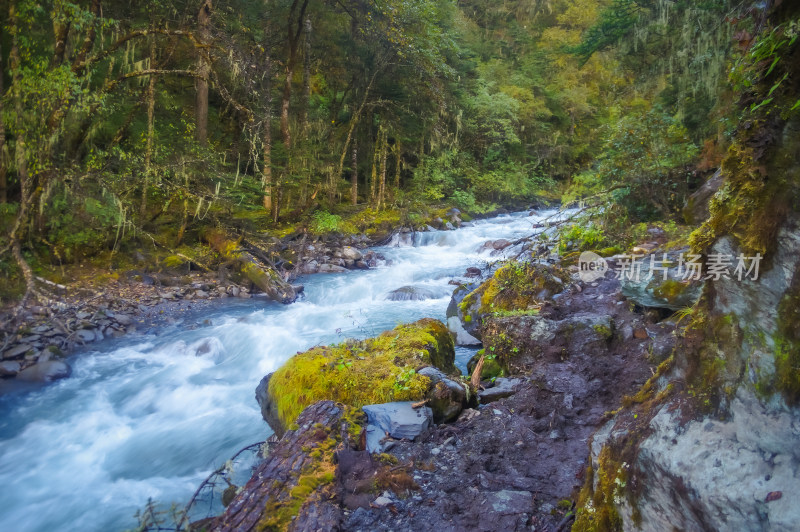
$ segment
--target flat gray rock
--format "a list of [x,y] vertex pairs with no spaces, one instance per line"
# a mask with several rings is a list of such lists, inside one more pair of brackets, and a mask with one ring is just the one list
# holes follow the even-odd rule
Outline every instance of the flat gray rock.
[[381,437],[387,432],[392,438],[413,440],[431,425],[432,419],[432,410],[426,406],[416,409],[412,408],[412,402],[394,402],[390,403],[364,406],[362,410],[366,413],[369,425],[373,425],[379,429]]
[[494,382],[494,386],[484,390],[479,390],[478,395],[481,403],[484,404],[492,402],[513,395],[516,391],[518,386],[522,383],[521,379],[513,378],[497,378]]
[[34,382],[50,382],[71,376],[72,369],[66,362],[60,361],[53,361],[51,360],[31,366],[23,370],[17,375],[17,379]]

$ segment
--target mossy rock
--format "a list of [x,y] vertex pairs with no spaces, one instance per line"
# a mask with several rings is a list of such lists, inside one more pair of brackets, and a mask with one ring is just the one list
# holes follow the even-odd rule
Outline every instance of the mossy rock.
[[316,347],[294,356],[275,372],[263,379],[256,392],[263,416],[277,434],[281,435],[306,407],[320,400],[333,400],[353,407],[398,401],[418,401],[424,399],[433,386],[430,379],[416,372],[423,367],[433,366],[448,374],[457,374],[453,340],[444,324],[437,320],[426,318],[411,324],[401,325],[376,337],[362,341],[349,341],[337,345]]
[[516,313],[536,309],[539,305],[564,289],[570,278],[567,272],[558,267],[539,264],[513,261],[499,268],[494,275],[464,297],[458,305],[457,310],[466,330],[480,339],[479,325],[483,316],[498,313]]
[[[501,364],[497,357],[492,358],[485,358],[480,377],[481,380],[489,380],[506,375],[506,371]],[[483,353],[481,350],[469,360],[467,367],[469,375],[472,374]]]

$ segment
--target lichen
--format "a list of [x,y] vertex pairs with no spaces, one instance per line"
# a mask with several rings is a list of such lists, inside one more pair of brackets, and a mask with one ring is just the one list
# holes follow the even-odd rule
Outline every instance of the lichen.
[[416,373],[416,368],[432,365],[448,373],[455,372],[453,341],[445,326],[437,320],[424,319],[409,325],[401,325],[376,337],[359,342],[352,341],[330,346],[320,346],[294,356],[272,375],[269,386],[269,395],[276,405],[279,418],[284,426],[293,422],[304,408],[317,401],[333,400],[355,408],[370,404],[423,399],[430,386],[429,379]]

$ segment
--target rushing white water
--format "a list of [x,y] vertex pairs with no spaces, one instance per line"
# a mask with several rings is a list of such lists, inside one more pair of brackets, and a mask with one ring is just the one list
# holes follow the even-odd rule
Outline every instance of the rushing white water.
[[[475,222],[473,226],[456,231],[416,234],[416,246],[379,248],[391,264],[369,271],[305,278],[305,298],[288,307],[259,300],[222,300],[202,316],[213,324],[193,331],[172,327],[155,335],[132,337],[104,344],[100,350],[83,352],[72,357],[73,377],[36,391],[0,397],[0,530],[41,532],[55,530],[112,531],[135,527],[134,513],[150,499],[183,506],[203,479],[241,447],[264,439],[270,434],[254,398],[254,390],[261,377],[280,366],[288,357],[313,345],[339,341],[347,337],[365,337],[423,317],[443,318],[453,288],[447,281],[463,274],[465,268],[501,258],[479,249],[485,241],[505,238],[510,240],[532,234],[532,225],[543,218],[524,213]],[[408,285],[425,288],[441,297],[420,301],[386,301],[389,291]],[[471,352],[461,350],[458,363],[463,368]],[[198,345],[203,345],[204,355],[196,355]]]

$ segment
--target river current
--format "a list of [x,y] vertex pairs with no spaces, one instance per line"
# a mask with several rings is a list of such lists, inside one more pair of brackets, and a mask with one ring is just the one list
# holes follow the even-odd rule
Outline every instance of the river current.
[[[305,286],[304,298],[287,307],[258,298],[246,300],[220,300],[194,318],[207,324],[193,330],[178,323],[147,335],[130,336],[98,345],[70,357],[72,377],[35,391],[1,396],[0,404],[0,530],[32,532],[71,530],[86,532],[120,531],[137,526],[133,515],[151,499],[183,507],[202,480],[244,446],[267,438],[271,433],[253,396],[260,378],[279,367],[289,357],[312,346],[371,336],[400,324],[426,317],[443,319],[454,287],[447,282],[462,275],[466,268],[502,258],[481,246],[488,240],[521,238],[538,231],[532,228],[552,211],[529,216],[527,212],[478,221],[460,230],[416,233],[412,240],[376,249],[388,259],[387,265],[367,271],[311,276],[300,280]],[[387,301],[388,292],[404,286],[415,286],[433,297],[425,300]],[[463,371],[474,350],[458,348],[457,364]]]

